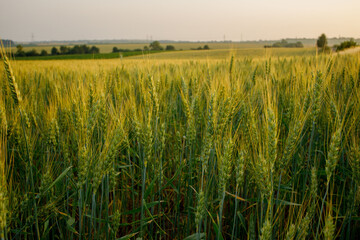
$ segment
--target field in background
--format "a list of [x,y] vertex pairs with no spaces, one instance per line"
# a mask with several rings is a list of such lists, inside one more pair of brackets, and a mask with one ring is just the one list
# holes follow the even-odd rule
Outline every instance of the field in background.
[[[147,56],[149,52],[127,52],[119,54],[120,53],[111,53],[113,47],[115,46],[120,49],[142,49],[146,44],[104,44],[96,45],[100,50],[100,54],[61,55],[49,56],[23,57],[18,57],[17,60],[52,60],[57,59],[61,60],[80,59],[106,59],[126,57],[131,57],[137,59],[145,58],[158,59],[223,59],[227,58],[231,55],[238,57],[267,57],[274,56],[272,57],[293,56],[311,56],[315,55],[315,47],[295,48],[264,48],[262,44],[250,43],[205,43],[211,48],[208,50],[190,50],[198,47],[202,47],[206,44],[204,43],[174,43],[176,51],[151,51],[151,54],[156,53],[155,55]],[[34,49],[40,52],[43,48],[50,53],[52,46],[45,45],[43,46],[33,46],[35,47],[28,46],[24,47],[24,51],[28,51]],[[16,48],[12,48],[11,51],[16,51]],[[165,48],[166,44],[160,44]]]
[[[222,42],[216,43],[206,43],[200,42],[198,43],[161,43],[161,46],[166,47],[166,45],[172,45],[174,46],[176,50],[187,50],[196,49],[199,47],[204,47],[202,46],[207,45],[212,49],[221,49],[242,48],[249,48],[264,47],[260,44],[252,43],[251,44],[247,43],[220,43]],[[144,46],[149,46],[150,43],[146,44],[145,43],[143,44],[106,44],[97,45],[95,46],[99,47],[101,52],[111,52],[113,47],[115,46],[120,49],[134,49],[138,48],[143,49]]]
[[[223,42],[215,43],[205,43],[199,42],[201,43],[161,43],[161,46],[166,47],[166,45],[174,45],[176,50],[190,50],[193,48],[203,47],[204,45],[208,45],[212,49],[227,49],[236,48],[234,49],[241,48],[259,48],[263,47],[263,44],[249,43],[221,43]],[[112,52],[113,47],[116,47],[120,49],[128,49],[132,50],[137,49],[142,49],[146,46],[149,46],[150,43],[128,43],[124,44],[86,44],[90,46],[94,45],[100,49],[100,53],[108,53]],[[37,50],[38,53],[43,49],[50,53],[52,48],[54,46],[58,48],[62,45],[44,45],[28,46],[24,45],[24,51],[29,51],[33,49]],[[15,45],[10,51],[16,51]],[[68,46],[74,46],[72,45],[65,45]]]
[[[111,53],[114,46],[120,49],[128,49],[132,50],[137,49],[142,49],[146,46],[149,46],[150,42],[146,43],[145,42],[141,43],[94,43],[83,41],[85,42],[67,43],[61,44],[56,42],[52,43],[39,43],[35,45],[24,45],[24,51],[29,51],[35,49],[39,54],[43,49],[50,53],[53,46],[58,48],[63,45],[67,46],[71,46],[85,44],[91,46],[95,46],[99,48],[101,53]],[[212,49],[231,49],[254,48],[262,48],[266,45],[270,45],[277,41],[265,41],[261,42],[202,42],[172,43],[160,43],[165,49],[166,45],[174,45],[177,50],[186,50],[197,49],[198,47],[202,47],[206,44]],[[315,47],[316,43],[316,39],[288,39],[289,42],[294,42],[301,41],[306,48],[311,48]],[[341,42],[349,40],[349,38],[328,38],[328,45],[331,46],[340,44]],[[16,51],[16,47],[14,46],[9,50]],[[359,38],[354,40],[359,43]]]
[[301,57],[309,56],[313,56],[317,53],[315,48],[253,48],[223,49],[197,50],[169,51],[153,51],[114,53],[87,54],[69,55],[42,56],[28,57],[16,57],[15,60],[24,60],[28,61],[35,60],[60,60],[83,59],[119,59],[123,58],[142,59],[184,59],[182,60],[191,59],[193,60],[198,59],[225,59],[231,56],[240,57],[256,58],[263,57],[282,57],[303,56]]
[[[317,53],[315,48],[292,48],[294,49],[286,48],[275,48],[271,49],[261,48],[242,48],[240,49],[227,49],[205,50],[179,51],[169,52],[162,52],[157,54],[145,56],[145,58],[154,59],[156,60],[161,59],[181,59],[185,60],[204,59],[228,59],[232,56],[239,57],[257,58],[272,57],[285,57],[300,56],[304,57],[309,56],[313,56]],[[139,59],[144,58],[144,56],[135,56],[131,59]]]
[[169,52],[119,59],[93,60],[11,61],[12,72],[6,59],[0,73],[0,238],[7,239],[185,239],[307,239],[353,239],[360,234],[359,210],[360,194],[360,54],[338,55],[317,55],[314,48],[293,49],[248,48]]

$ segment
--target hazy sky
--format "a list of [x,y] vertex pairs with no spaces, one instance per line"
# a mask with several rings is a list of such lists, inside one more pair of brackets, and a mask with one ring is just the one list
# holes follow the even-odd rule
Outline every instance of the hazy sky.
[[153,40],[159,39],[180,40],[223,40],[225,34],[226,40],[240,40],[277,39],[289,37],[302,37],[315,38],[324,32],[329,37],[345,36],[350,37],[360,37],[360,0],[236,0],[0,0],[0,38],[18,41],[30,41],[33,33],[34,41],[51,40],[110,39],[148,39],[151,35]]

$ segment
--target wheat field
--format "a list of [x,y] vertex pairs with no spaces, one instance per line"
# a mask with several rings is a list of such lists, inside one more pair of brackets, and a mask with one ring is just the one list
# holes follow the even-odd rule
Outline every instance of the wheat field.
[[156,59],[40,61],[10,61],[2,54],[0,105],[0,239],[263,239],[355,239],[360,233],[359,217],[360,183],[360,54],[338,56],[315,54],[308,56],[228,57],[224,59]]

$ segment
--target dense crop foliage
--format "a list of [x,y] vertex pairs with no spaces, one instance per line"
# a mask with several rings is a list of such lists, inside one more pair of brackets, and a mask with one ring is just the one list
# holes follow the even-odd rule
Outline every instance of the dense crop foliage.
[[3,61],[5,68],[1,69],[0,118],[0,172],[0,238],[9,239],[122,239],[132,238],[155,239],[283,239],[354,239],[359,233],[360,165],[360,56],[324,56],[256,59],[231,57],[227,61],[209,60],[186,61],[134,60],[121,61],[108,60],[86,61],[16,62]]

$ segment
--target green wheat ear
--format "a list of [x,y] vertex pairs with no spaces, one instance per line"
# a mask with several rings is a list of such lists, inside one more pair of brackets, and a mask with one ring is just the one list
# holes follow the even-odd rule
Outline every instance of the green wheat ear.
[[19,106],[20,101],[21,103],[21,98],[16,81],[11,68],[10,63],[3,49],[1,49],[1,53],[2,59],[4,63],[5,70],[7,77],[11,94],[12,97],[16,106]]

